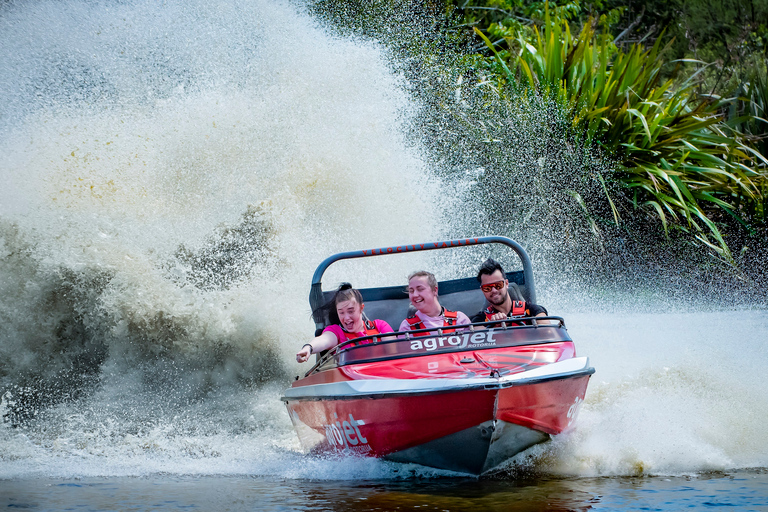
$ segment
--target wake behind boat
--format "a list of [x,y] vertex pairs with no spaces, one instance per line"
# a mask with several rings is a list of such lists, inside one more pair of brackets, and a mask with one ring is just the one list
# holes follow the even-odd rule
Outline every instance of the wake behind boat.
[[[578,357],[561,317],[549,316],[516,318],[512,321],[476,322],[453,329],[423,329],[367,336],[342,343],[319,356],[315,365],[282,396],[303,447],[312,453],[342,452],[383,458],[478,475],[493,469],[520,452],[570,428],[583,401],[590,376],[594,373],[587,357]],[[337,260],[493,243],[509,246],[522,261],[523,270],[505,274],[527,302],[536,302],[532,269],[529,257],[520,245],[506,237],[480,237],[341,253],[328,258],[319,265],[313,277],[310,299],[318,334],[331,322],[320,307],[333,292],[322,292],[321,279],[326,269]],[[409,302],[401,286],[360,289],[368,316],[397,325],[408,313]],[[448,309],[472,312],[485,308],[485,300],[474,277],[439,282],[440,300]]]

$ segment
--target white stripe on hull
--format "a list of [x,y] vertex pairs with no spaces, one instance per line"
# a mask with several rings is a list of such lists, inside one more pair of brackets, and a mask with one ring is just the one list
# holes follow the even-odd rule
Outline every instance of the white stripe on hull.
[[583,372],[589,369],[589,357],[579,357],[557,362],[527,371],[501,377],[491,377],[456,379],[364,379],[293,387],[285,390],[283,400],[321,398],[350,397],[372,395],[392,394],[396,395],[456,391],[467,389],[484,387],[501,388],[513,385],[524,384],[528,381],[536,381],[564,377]]

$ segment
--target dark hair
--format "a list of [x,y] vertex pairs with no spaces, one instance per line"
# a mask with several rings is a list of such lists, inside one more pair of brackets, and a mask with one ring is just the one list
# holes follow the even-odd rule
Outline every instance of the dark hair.
[[496,261],[489,257],[481,266],[477,275],[477,279],[480,283],[482,275],[491,275],[497,270],[501,272],[503,278],[506,278],[506,275],[502,266]]
[[362,295],[359,290],[353,288],[351,284],[345,282],[340,285],[329,301],[324,304],[317,310],[323,314],[324,317],[326,313],[331,324],[341,324],[336,309],[337,303],[349,300],[355,300],[358,304],[363,305],[363,300]]

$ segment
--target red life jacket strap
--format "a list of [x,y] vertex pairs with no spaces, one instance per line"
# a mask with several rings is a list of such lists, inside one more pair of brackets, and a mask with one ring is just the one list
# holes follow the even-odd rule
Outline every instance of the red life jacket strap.
[[366,336],[369,335],[379,334],[380,332],[376,326],[375,322],[367,320],[364,320],[365,332]]
[[[442,315],[444,318],[443,323],[444,327],[449,327],[457,324],[457,312],[451,311],[443,308]],[[426,328],[421,319],[415,314],[413,315],[415,316],[406,318],[406,320],[409,324],[412,330],[422,329]],[[443,330],[444,333],[451,333],[455,331],[454,329]],[[427,333],[421,333],[416,336],[425,336],[430,335]]]
[[416,330],[425,328],[423,323],[420,318],[416,315],[415,314],[413,315],[415,316],[406,318],[406,319],[409,324],[411,328],[411,330]]
[[[512,301],[512,308],[508,316],[511,317],[515,317],[526,316],[526,305],[525,301]],[[491,321],[491,316],[499,312],[490,304],[484,311],[486,317],[486,321]]]

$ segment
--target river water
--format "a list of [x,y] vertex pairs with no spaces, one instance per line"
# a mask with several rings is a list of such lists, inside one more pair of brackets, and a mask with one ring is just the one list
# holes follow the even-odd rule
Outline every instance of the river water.
[[[386,49],[371,41],[333,35],[296,4],[264,1],[178,2],[65,0],[0,4],[0,336],[0,505],[35,510],[154,510],[163,508],[253,510],[534,510],[727,508],[768,509],[765,372],[768,319],[764,303],[733,310],[717,305],[702,310],[702,300],[659,300],[655,290],[584,290],[584,298],[550,284],[539,292],[539,302],[565,318],[580,355],[589,355],[596,370],[575,430],[526,452],[489,478],[473,479],[426,468],[367,459],[319,459],[302,453],[279,395],[303,369],[291,357],[312,331],[307,295],[312,271],[325,256],[338,251],[473,236],[455,192],[456,182],[447,189],[419,144],[403,135],[418,109]],[[437,268],[440,279],[471,275],[482,252],[451,259],[432,254],[346,265],[326,276],[330,287],[353,276],[358,286],[399,283],[415,268]]]
[[253,510],[352,511],[365,510],[488,511],[661,510],[767,510],[768,476],[763,472],[736,472],[730,475],[709,475],[692,478],[593,478],[491,482],[455,479],[440,479],[397,481],[329,482],[278,480],[249,477],[180,477],[168,476],[140,479],[113,478],[58,481],[14,481],[12,491],[7,482],[0,482],[0,490],[8,492],[8,497],[1,505],[36,510],[76,509],[81,510]]

